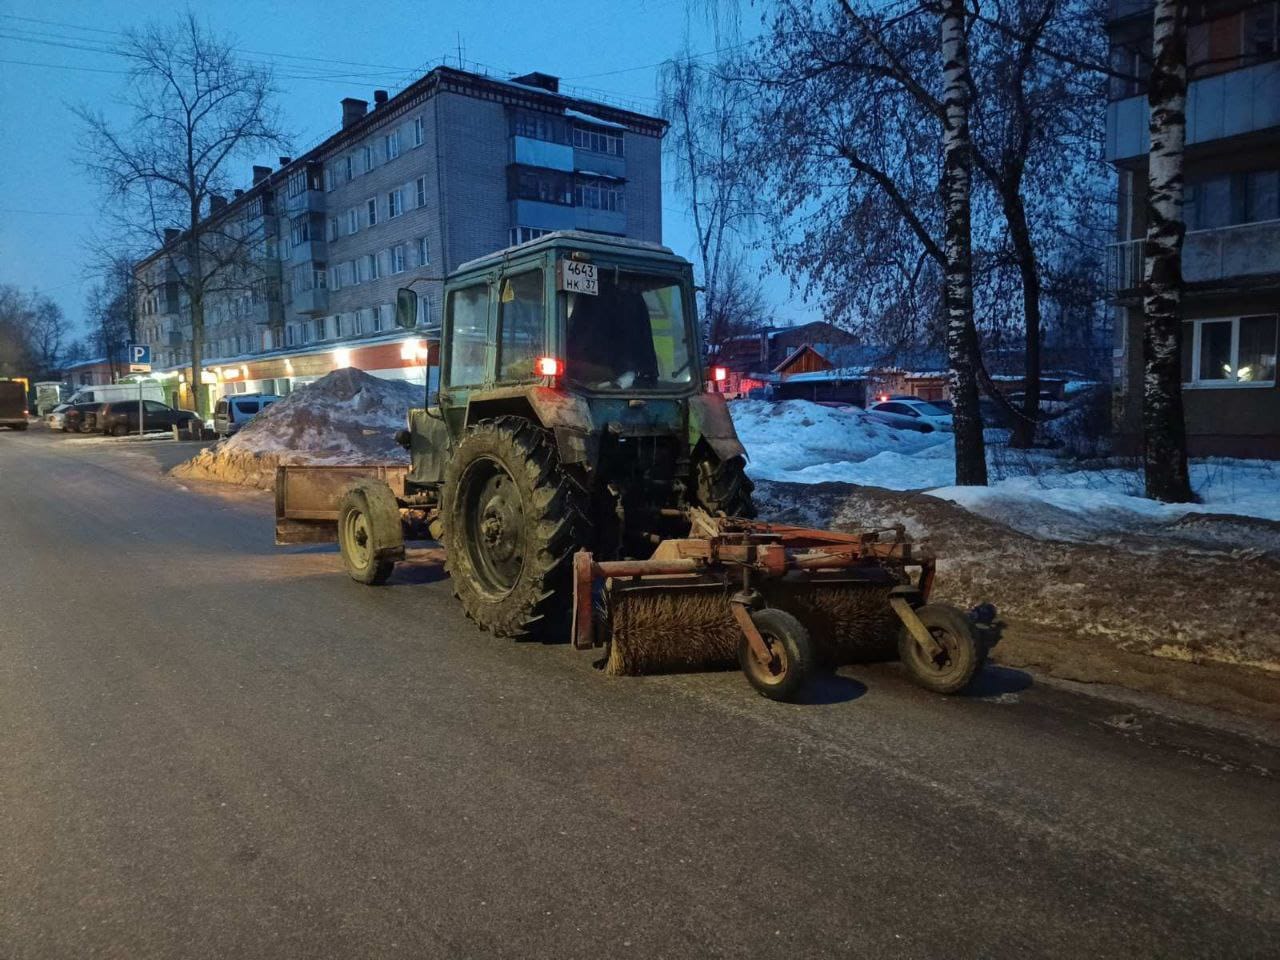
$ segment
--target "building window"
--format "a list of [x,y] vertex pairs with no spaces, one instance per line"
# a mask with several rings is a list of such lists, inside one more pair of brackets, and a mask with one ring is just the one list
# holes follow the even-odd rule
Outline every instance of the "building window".
[[406,249],[404,244],[398,244],[392,248],[391,255],[391,267],[392,273],[398,274],[403,272],[407,269],[406,262]]
[[342,269],[342,265],[335,265],[329,269],[329,279],[328,286],[330,290],[336,291],[342,289],[343,284],[341,275]]
[[575,126],[573,130],[573,144],[575,148],[615,156],[623,156],[623,138],[621,132],[610,132],[602,130]]
[[1246,59],[1255,59],[1259,60],[1271,57],[1280,51],[1280,3],[1272,1],[1254,5],[1243,12],[1243,47],[1242,52]]
[[367,144],[362,147],[362,159],[363,161],[362,172],[367,173],[372,171],[376,165],[374,148],[371,144]]
[[417,300],[417,309],[416,322],[419,327],[424,327],[429,326],[431,318],[431,301],[424,295],[419,294]]
[[1277,315],[1260,315],[1230,318],[1215,318],[1183,322],[1182,328],[1182,379],[1185,386],[1215,387],[1257,385],[1271,386],[1275,384],[1277,353]]
[[512,134],[517,136],[557,143],[565,143],[563,119],[558,116],[539,111],[519,110],[514,114],[512,122]]
[[338,240],[340,233],[340,221],[338,217],[330,217],[328,223],[328,240],[333,241]]
[[345,177],[346,183],[354,179],[355,171],[354,154],[349,154],[344,157]]
[[348,235],[352,235],[358,232],[359,228],[359,211],[357,207],[352,207],[347,212],[347,231]]
[[415,185],[416,187],[416,206],[420,208],[426,205],[426,176],[417,178]]
[[575,186],[575,202],[578,206],[593,209],[621,212],[625,211],[624,192],[619,182],[593,179],[580,179]]
[[537,168],[512,167],[510,175],[509,189],[512,199],[525,199],[565,205],[573,205],[573,188],[571,176],[562,172]]
[[367,225],[371,227],[377,224],[378,220],[377,207],[377,202],[376,198],[372,198],[367,201]]
[[399,216],[403,213],[403,201],[402,192],[399,188],[388,192],[387,201],[388,219],[393,219]]
[[552,231],[546,229],[520,226],[511,229],[510,242],[512,246],[518,245],[544,236]]
[[1241,224],[1280,219],[1280,171],[1270,169],[1187,179],[1184,194],[1184,219],[1187,230],[1206,230]]
[[319,341],[326,339],[326,335],[327,319],[323,317],[319,317],[314,321],[315,339]]
[[327,166],[324,171],[325,185],[326,192],[330,192],[336,188],[338,180],[337,170],[332,166]]
[[398,157],[400,153],[400,148],[399,131],[395,130],[388,134],[384,135],[384,153],[386,161],[390,161]]
[[294,325],[290,324],[285,327],[286,338],[285,336],[286,346],[293,346],[295,343],[295,330]]
[[413,146],[416,147],[421,145],[423,141],[423,118],[419,116],[414,118],[413,125]]
[[379,266],[379,257],[375,254],[369,254],[364,258],[365,264],[365,272],[369,280],[376,280],[380,277]]
[[291,230],[290,235],[291,243],[295,246],[310,240],[310,217],[306,214],[291,219]]
[[427,237],[421,237],[416,240],[417,266],[423,266],[429,264],[429,247]]
[[301,195],[307,190],[308,180],[305,168],[301,168],[290,175],[287,182],[288,196],[293,197]]

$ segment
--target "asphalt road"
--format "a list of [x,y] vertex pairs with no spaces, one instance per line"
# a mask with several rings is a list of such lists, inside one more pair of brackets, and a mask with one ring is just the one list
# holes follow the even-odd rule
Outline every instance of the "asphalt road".
[[350,583],[331,550],[273,548],[268,498],[191,490],[161,477],[157,466],[184,453],[172,444],[83,443],[34,431],[0,437],[0,958],[504,957],[1273,957],[1280,954],[1280,751],[1260,740],[1178,720],[1155,707],[1079,694],[1015,671],[990,668],[976,697],[938,698],[909,685],[896,664],[843,670],[807,704],[783,706],[760,699],[737,673],[634,679],[606,679],[572,648],[500,642],[471,628],[432,562],[405,564],[383,589]]

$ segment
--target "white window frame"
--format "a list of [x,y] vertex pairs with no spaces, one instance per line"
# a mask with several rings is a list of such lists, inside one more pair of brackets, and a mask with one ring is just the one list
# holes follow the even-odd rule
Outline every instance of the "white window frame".
[[388,191],[387,200],[388,220],[394,219],[403,214],[404,210],[403,197],[403,191],[399,188]]
[[430,261],[429,255],[430,251],[428,238],[424,236],[416,239],[416,250],[418,261],[417,266],[426,266]]
[[384,135],[384,155],[387,162],[396,159],[400,154],[400,143],[399,130],[396,129]]
[[1186,318],[1183,322],[1192,325],[1192,343],[1182,343],[1182,350],[1190,350],[1192,380],[1182,382],[1183,390],[1275,388],[1276,379],[1260,381],[1244,381],[1223,379],[1211,380],[1198,380],[1200,367],[1202,332],[1203,325],[1208,323],[1231,322],[1231,369],[1238,372],[1239,362],[1240,321],[1245,318],[1260,317],[1271,317],[1277,324],[1277,336],[1280,340],[1280,315],[1261,312],[1222,317]]
[[376,253],[370,253],[365,256],[365,261],[369,278],[372,282],[373,281],[381,278],[380,268],[380,256]]
[[378,221],[378,201],[376,197],[368,199],[365,204],[366,212],[366,221],[368,228],[377,225]]
[[426,177],[422,176],[416,179],[415,184],[416,208],[423,208],[426,204],[427,190]]
[[348,235],[353,235],[359,232],[360,226],[360,212],[358,207],[352,207],[347,211],[348,229]]
[[397,244],[391,248],[391,273],[396,274],[405,272],[407,268],[407,262],[406,249],[404,244]]
[[413,123],[413,146],[416,147],[422,145],[424,132],[424,118],[420,115],[414,118]]
[[329,218],[328,241],[336,241],[340,236],[340,218],[336,216]]
[[364,173],[372,172],[376,167],[376,152],[372,144],[365,144],[362,148],[363,170]]

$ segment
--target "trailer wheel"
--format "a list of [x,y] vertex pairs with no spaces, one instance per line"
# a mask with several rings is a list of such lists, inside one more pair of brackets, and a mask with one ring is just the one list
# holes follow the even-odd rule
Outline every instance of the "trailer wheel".
[[930,656],[916,641],[905,625],[901,628],[898,645],[900,657],[913,680],[922,687],[941,694],[952,694],[960,692],[968,686],[985,661],[986,650],[975,634],[966,613],[956,608],[945,604],[926,604],[916,609],[915,614],[944,649],[938,657]]
[[353,580],[369,585],[384,584],[394,570],[395,560],[378,559],[378,551],[386,545],[378,543],[376,535],[376,526],[372,519],[368,497],[361,489],[347,491],[340,502],[338,526],[338,536],[341,554],[348,573]]
[[773,656],[769,665],[763,664],[756,658],[746,637],[740,638],[738,650],[739,662],[748,680],[758,693],[773,700],[789,701],[795,698],[806,682],[815,662],[813,647],[808,631],[795,616],[781,609],[765,608],[751,613],[751,618]]
[[752,518],[757,514],[752,500],[753,482],[746,476],[744,457],[734,457],[728,460],[720,460],[712,453],[697,462],[695,477],[695,490],[698,503],[712,515],[720,513],[733,517]]
[[556,639],[566,637],[573,553],[587,543],[586,494],[561,468],[554,440],[547,431],[523,418],[505,417],[476,424],[464,435],[446,467],[441,517],[447,553],[446,566],[466,614],[482,628],[502,637]]

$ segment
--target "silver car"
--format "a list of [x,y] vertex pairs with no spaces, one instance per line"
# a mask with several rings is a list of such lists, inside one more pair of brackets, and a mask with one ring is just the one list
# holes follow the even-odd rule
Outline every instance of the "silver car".
[[256,393],[223,396],[216,404],[213,419],[215,433],[220,437],[226,437],[235,433],[246,423],[267,407],[281,399],[278,395]]
[[921,432],[944,431],[953,431],[952,417],[949,412],[926,401],[915,399],[895,399],[871,403],[866,409],[867,413],[873,417],[895,427],[916,430]]

